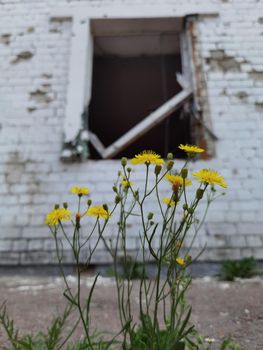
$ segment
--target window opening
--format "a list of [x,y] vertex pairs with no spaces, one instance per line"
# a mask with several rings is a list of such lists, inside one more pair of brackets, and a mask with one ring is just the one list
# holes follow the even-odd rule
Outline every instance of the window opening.
[[178,73],[182,73],[182,62],[180,40],[182,19],[146,19],[140,20],[104,20],[95,21],[92,27],[94,43],[92,91],[88,114],[88,123],[90,132],[91,150],[91,158],[119,158],[124,155],[130,157],[144,149],[152,149],[164,156],[168,151],[172,151],[178,158],[183,156],[177,147],[180,143],[194,143],[193,122],[191,115],[191,90],[182,87],[182,75],[177,76]]

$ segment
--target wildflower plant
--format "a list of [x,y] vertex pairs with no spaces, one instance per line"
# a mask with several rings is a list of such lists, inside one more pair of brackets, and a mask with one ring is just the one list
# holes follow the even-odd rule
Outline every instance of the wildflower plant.
[[[90,304],[98,276],[96,277],[85,302],[81,302],[81,264],[89,265],[98,245],[101,240],[113,262],[118,304],[118,310],[121,327],[120,332],[107,342],[107,348],[111,348],[118,338],[118,348],[125,350],[151,350],[174,349],[183,350],[201,346],[195,344],[194,335],[195,329],[190,320],[191,308],[186,301],[185,294],[191,282],[191,277],[187,272],[187,267],[196,259],[190,256],[191,243],[187,250],[182,249],[189,230],[195,228],[195,237],[202,223],[196,224],[196,209],[207,192],[207,208],[215,197],[216,186],[227,187],[224,178],[214,170],[203,169],[193,174],[193,178],[199,181],[193,198],[188,199],[187,188],[193,185],[187,166],[195,154],[204,152],[200,147],[189,145],[180,145],[180,149],[184,150],[188,156],[183,167],[175,170],[173,156],[170,152],[165,160],[153,151],[144,151],[129,161],[133,166],[143,166],[145,170],[145,179],[143,188],[138,188],[133,178],[133,170],[126,158],[121,158],[121,169],[112,190],[115,194],[115,206],[110,210],[107,205],[92,206],[91,198],[82,206],[82,197],[90,193],[89,188],[73,187],[70,191],[78,196],[78,211],[73,216],[66,205],[62,208],[56,206],[46,219],[56,242],[57,257],[66,288],[64,295],[79,312],[79,319],[84,329],[86,349],[96,349],[90,328]],[[128,249],[129,227],[135,218],[139,224],[139,248],[132,261],[141,266],[138,295],[139,305],[139,315],[134,315],[132,305],[133,282],[131,273],[126,274],[126,280],[123,279],[119,267],[120,260],[126,272],[131,270],[131,257]],[[57,231],[61,231],[64,238],[71,247],[77,268],[77,284],[75,293],[69,284],[63,268],[63,242]],[[110,239],[104,234],[107,225],[113,214],[119,216],[115,236]],[[82,232],[82,223],[92,215],[95,220],[89,233]],[[146,270],[148,260],[154,263],[156,275],[154,279],[148,279]],[[64,220],[72,222],[73,235],[69,234],[64,226]],[[169,193],[168,197],[161,198],[160,184],[167,187]],[[95,244],[91,246],[90,241],[95,237]],[[149,206],[153,208],[153,212],[148,212]],[[80,259],[86,254],[85,262]]]
[[[80,322],[83,328],[84,338],[81,342],[80,349],[96,350],[101,349],[145,350],[179,350],[210,349],[210,345],[203,345],[198,341],[195,328],[191,321],[191,306],[187,304],[185,294],[191,283],[191,277],[187,271],[188,266],[198,257],[191,257],[191,246],[203,222],[209,206],[216,197],[216,186],[227,187],[224,178],[214,170],[202,169],[191,176],[188,167],[189,163],[195,154],[203,152],[201,148],[191,145],[180,145],[179,148],[186,152],[187,158],[182,168],[177,170],[172,154],[168,153],[166,161],[153,151],[144,151],[129,161],[125,158],[121,158],[121,168],[112,189],[115,197],[113,207],[109,208],[106,204],[92,205],[92,199],[85,197],[93,194],[87,187],[72,187],[71,192],[77,196],[77,209],[74,215],[65,202],[62,206],[57,205],[46,217],[46,223],[50,229],[55,241],[57,258],[65,286],[64,296],[69,302],[71,308],[77,310],[79,315],[69,335],[58,349],[62,348]],[[81,286],[82,266],[89,267],[100,241],[104,244],[106,251],[112,259],[116,289],[116,296],[118,304],[118,313],[121,325],[119,332],[110,338],[98,340],[91,329],[92,316],[90,306],[93,294],[99,274],[97,274],[85,300],[83,300]],[[76,265],[76,286],[69,282],[64,270],[64,246],[65,242],[69,245]],[[128,245],[128,241],[130,233],[129,228],[135,220],[137,225],[139,246],[138,251],[131,257]],[[134,297],[139,301],[139,314],[134,314],[132,303],[135,293],[132,264],[140,266],[138,295]],[[144,167],[145,177],[143,188],[138,187],[134,178],[134,170],[130,165]],[[104,232],[112,216],[118,216],[118,221],[114,236],[109,238]],[[197,221],[196,210],[200,202],[204,200],[205,193],[207,197],[207,204],[202,221]],[[150,260],[155,266],[155,278],[148,278],[147,264]],[[194,234],[187,248],[184,246],[190,230],[194,230]],[[168,196],[162,198],[160,186],[167,188]],[[187,192],[188,188],[196,186],[191,198]],[[119,268],[120,261],[124,268],[126,280]],[[91,228],[86,232],[86,222]]]

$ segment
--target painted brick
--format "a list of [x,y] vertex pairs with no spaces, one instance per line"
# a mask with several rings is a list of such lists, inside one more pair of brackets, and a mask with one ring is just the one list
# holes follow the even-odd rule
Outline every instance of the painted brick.
[[13,244],[12,240],[2,240],[0,244],[0,251],[2,252],[7,251],[11,251],[12,249],[12,242]]
[[[37,1],[31,0],[4,0],[0,6],[1,14],[0,33],[10,34],[10,42],[7,46],[0,42],[0,107],[1,111],[0,166],[0,199],[1,203],[0,218],[0,264],[46,264],[56,261],[53,242],[48,228],[43,225],[45,214],[57,203],[68,201],[74,208],[75,198],[67,192],[71,186],[77,184],[91,187],[94,203],[100,204],[105,202],[112,206],[114,201],[114,195],[111,188],[119,168],[119,161],[87,161],[82,163],[62,164],[59,159],[63,140],[63,124],[65,117],[72,36],[72,20],[50,23],[49,16],[57,6],[64,10],[69,6],[90,5],[90,12],[95,13],[98,17],[115,13],[123,17],[132,13],[166,17],[179,16],[200,11],[218,12],[219,16],[200,16],[196,30],[196,63],[202,79],[203,118],[207,125],[211,125],[219,140],[213,144],[207,135],[208,147],[214,149],[215,158],[190,165],[193,171],[202,167],[219,169],[229,182],[228,194],[213,204],[207,217],[206,224],[194,246],[196,252],[206,241],[208,248],[200,259],[219,260],[227,258],[237,258],[252,254],[259,259],[263,258],[262,223],[263,196],[262,177],[263,173],[262,134],[263,130],[262,111],[263,63],[262,25],[256,24],[263,11],[263,3],[255,0],[234,0],[230,2],[193,0],[186,2],[182,0],[95,0],[88,2],[84,0]],[[133,251],[138,245],[138,239],[134,234],[138,229],[139,220],[135,217],[130,228],[132,234],[128,239],[129,249]],[[101,245],[97,254],[92,260],[99,263],[110,260]],[[138,167],[133,175],[136,185],[141,186],[145,175]],[[39,100],[32,98],[31,92],[44,91],[49,102],[38,96]],[[108,237],[114,235],[114,225],[118,218],[112,218],[112,225],[105,233]],[[155,212],[158,220],[157,210],[149,202],[145,210]],[[72,254],[66,249],[65,258],[68,263],[72,262]],[[29,27],[35,28],[33,32],[28,32]],[[177,160],[178,167],[183,163]],[[164,195],[168,191],[163,187]]]

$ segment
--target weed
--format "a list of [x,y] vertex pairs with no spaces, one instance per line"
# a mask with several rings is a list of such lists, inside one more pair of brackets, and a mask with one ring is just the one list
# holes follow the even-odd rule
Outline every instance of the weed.
[[249,258],[244,258],[238,261],[232,260],[227,260],[223,262],[220,274],[220,278],[223,280],[232,281],[236,278],[250,278],[257,274],[256,264],[256,260],[252,257],[247,257]]

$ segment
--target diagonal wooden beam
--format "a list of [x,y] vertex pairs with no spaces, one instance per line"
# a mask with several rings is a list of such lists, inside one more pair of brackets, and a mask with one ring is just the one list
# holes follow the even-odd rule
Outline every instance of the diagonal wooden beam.
[[179,93],[166,102],[153,112],[150,114],[139,123],[122,136],[111,145],[104,150],[100,149],[102,158],[106,159],[111,158],[135,141],[150,130],[170,116],[173,112],[182,106],[192,95],[192,89],[184,89]]
[[100,140],[97,135],[90,131],[89,132],[89,140],[90,142],[99,154],[103,157],[103,155],[105,151],[106,150],[104,146]]

